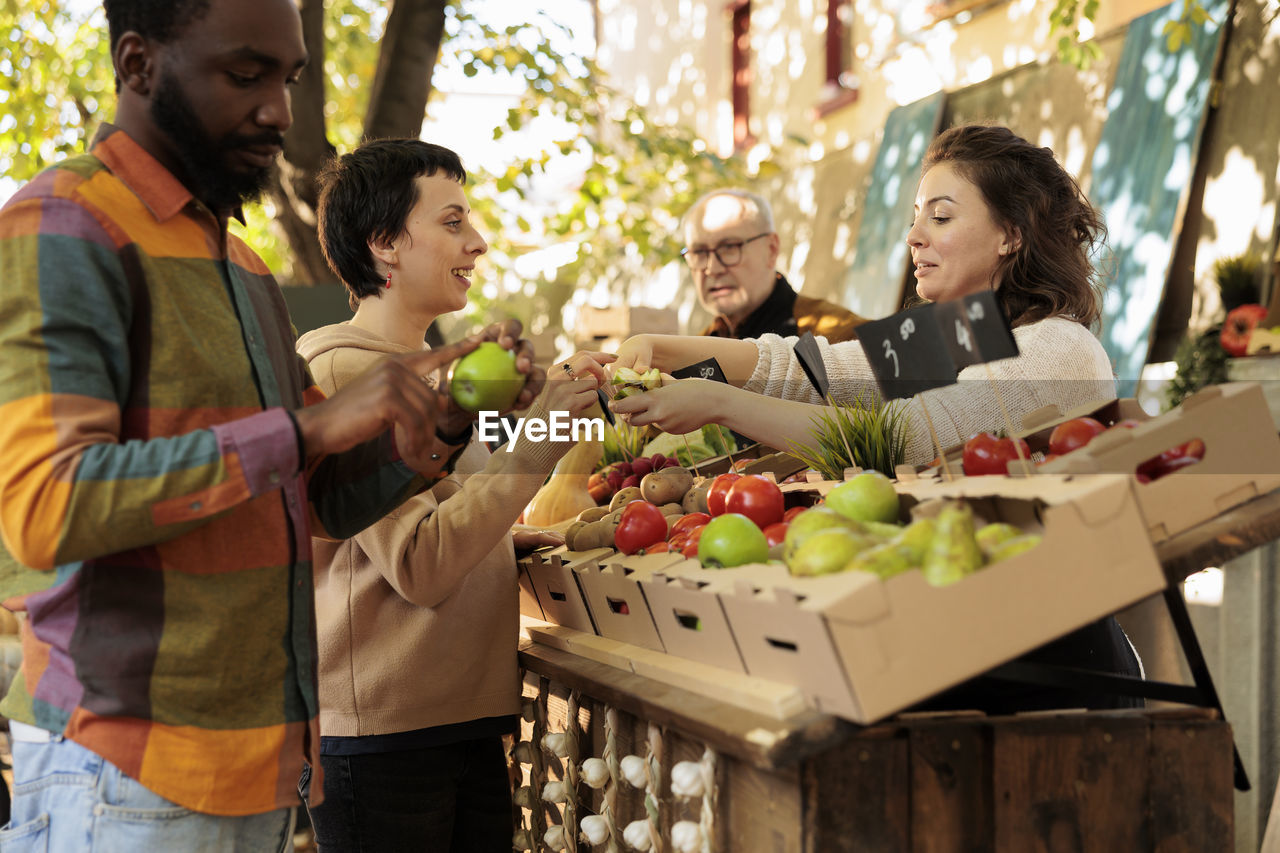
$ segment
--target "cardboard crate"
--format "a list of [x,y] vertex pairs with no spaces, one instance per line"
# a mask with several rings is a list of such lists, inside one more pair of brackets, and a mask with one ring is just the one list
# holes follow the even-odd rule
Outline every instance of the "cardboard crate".
[[595,627],[573,571],[576,567],[613,553],[611,549],[603,548],[579,552],[570,551],[562,546],[553,550],[533,552],[523,563],[546,621],[588,633],[595,633]]
[[606,344],[614,344],[610,351],[624,340],[634,335],[646,333],[659,334],[680,334],[678,312],[669,308],[662,309],[638,306],[617,306],[606,308],[598,308],[584,305],[579,309],[570,331],[578,349],[599,350]]
[[1039,473],[1135,472],[1137,466],[1164,451],[1196,438],[1204,440],[1205,452],[1200,462],[1145,484],[1130,478],[1151,539],[1159,542],[1240,504],[1280,487],[1280,440],[1260,385],[1256,383],[1231,383],[1203,389],[1172,411],[1149,420],[1132,429],[1110,431],[1094,439],[1088,445],[1039,467]]
[[729,591],[718,594],[748,673],[797,685],[817,708],[864,724],[878,720],[1165,588],[1165,582],[1127,476],[1110,474],[1068,478],[1045,476],[1030,478],[965,477],[952,483],[917,481],[903,503],[922,513],[938,505],[929,498],[965,498],[985,521],[1006,520],[1026,529],[1042,528],[1043,540],[1035,549],[983,569],[945,588],[930,586],[917,570],[885,580],[859,572],[813,578],[767,575],[753,566]]
[[[1019,429],[1013,435],[1026,440],[1035,462],[1047,455],[1049,439],[1054,427],[1063,422],[1079,417],[1091,417],[1109,427],[1122,420],[1129,419],[1142,422],[1151,418],[1134,398],[1120,398],[1087,403],[1064,412],[1055,405],[1046,406],[1024,415]],[[910,479],[921,476],[941,476],[940,468],[926,465],[914,466],[903,465],[898,468],[898,479]],[[945,456],[954,476],[962,476],[963,443],[946,448]]]
[[683,560],[679,554],[665,553],[627,556],[612,551],[596,561],[586,562],[574,568],[585,601],[599,636],[661,652],[664,648],[639,582],[671,564]]
[[[746,670],[717,593],[727,585],[724,574],[717,571],[704,571],[696,559],[691,559],[656,573],[640,583],[660,638],[667,653],[734,672],[746,674]],[[680,565],[684,567],[685,575],[681,575]],[[689,576],[695,572],[703,577]]]
[[527,561],[518,561],[517,566],[519,593],[519,613],[524,616],[528,616],[540,620],[547,621],[545,614],[538,600],[534,583],[528,571]]

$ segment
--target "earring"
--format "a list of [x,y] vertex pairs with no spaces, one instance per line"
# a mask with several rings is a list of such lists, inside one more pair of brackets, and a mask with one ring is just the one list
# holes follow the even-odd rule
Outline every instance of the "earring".
[[385,283],[384,288],[388,290],[391,286],[392,273],[391,269],[388,269]]

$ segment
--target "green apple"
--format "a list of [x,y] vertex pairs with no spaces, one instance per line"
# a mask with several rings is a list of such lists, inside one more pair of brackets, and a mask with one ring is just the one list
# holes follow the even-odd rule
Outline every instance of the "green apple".
[[658,368],[651,368],[642,374],[629,367],[622,367],[617,369],[611,381],[614,391],[614,399],[621,399],[631,395],[655,389],[661,386],[661,374]]
[[744,515],[733,513],[726,513],[712,519],[702,530],[698,543],[698,558],[705,568],[727,568],[752,563],[766,562],[769,555],[769,548],[764,534],[756,524]]
[[825,498],[825,505],[856,522],[871,521],[886,523],[897,522],[899,513],[899,499],[891,480],[879,471],[871,470],[860,473],[847,482],[835,487]]
[[810,537],[795,551],[787,562],[790,573],[799,576],[816,576],[844,571],[862,552],[875,544],[875,540],[848,527],[835,527],[815,533]]
[[450,382],[450,393],[453,400],[464,410],[473,413],[484,411],[506,412],[512,408],[525,384],[527,377],[516,369],[516,355],[514,351],[505,349],[495,342],[487,341],[480,344],[477,349],[459,359],[454,366]]

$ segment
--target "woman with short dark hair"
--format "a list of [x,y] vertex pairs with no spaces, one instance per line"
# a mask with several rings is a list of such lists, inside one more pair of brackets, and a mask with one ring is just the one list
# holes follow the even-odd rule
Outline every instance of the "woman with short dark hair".
[[[540,532],[511,533],[513,524],[572,441],[531,441],[527,432],[493,456],[472,433],[470,412],[453,424],[442,414],[440,429],[460,446],[453,474],[348,541],[314,540],[324,803],[309,809],[320,851],[509,851],[514,824],[502,734],[518,731],[520,685],[517,673],[518,594],[514,548],[561,541]],[[318,213],[321,241],[328,262],[347,287],[355,313],[350,321],[308,332],[297,343],[317,382],[328,394],[389,354],[425,348],[424,336],[434,318],[465,308],[476,262],[488,247],[471,222],[463,166],[453,151],[415,139],[374,140],[335,160],[324,172]],[[576,416],[594,403],[607,355],[581,353],[550,371],[545,390],[526,413],[526,419],[547,421],[554,411]]]

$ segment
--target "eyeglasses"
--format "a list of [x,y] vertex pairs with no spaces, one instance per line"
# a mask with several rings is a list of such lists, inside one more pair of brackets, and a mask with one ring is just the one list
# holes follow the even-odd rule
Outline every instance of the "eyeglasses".
[[741,262],[743,248],[746,244],[767,236],[773,232],[765,232],[741,241],[736,240],[723,242],[711,249],[702,248],[696,249],[685,248],[681,250],[681,255],[692,270],[703,271],[709,267],[710,258],[713,253],[721,265],[727,268],[735,266]]

